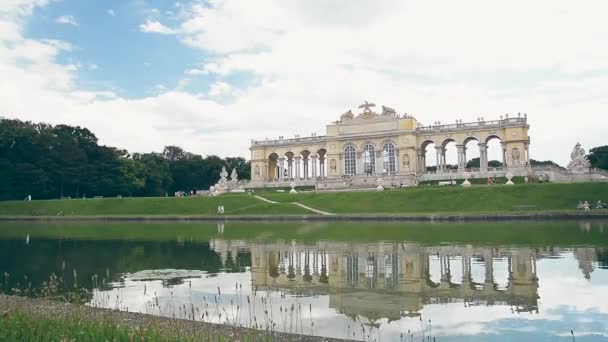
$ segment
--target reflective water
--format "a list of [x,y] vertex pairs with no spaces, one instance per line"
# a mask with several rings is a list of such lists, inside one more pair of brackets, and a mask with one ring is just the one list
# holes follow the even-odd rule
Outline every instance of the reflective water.
[[48,288],[51,274],[57,275],[55,296],[80,290],[83,301],[89,305],[167,316],[249,326],[273,330],[361,340],[396,341],[487,341],[593,341],[608,341],[608,222],[431,224],[350,223],[346,224],[66,224],[62,225],[0,224],[0,268],[3,292],[38,294]]

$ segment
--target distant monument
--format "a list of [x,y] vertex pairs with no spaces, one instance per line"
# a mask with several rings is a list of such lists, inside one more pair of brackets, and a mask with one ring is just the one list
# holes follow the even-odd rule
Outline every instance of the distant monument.
[[244,183],[240,181],[239,182],[237,170],[233,169],[230,175],[230,180],[228,180],[228,173],[226,167],[224,166],[219,174],[220,176],[218,183],[213,186],[211,186],[208,192],[203,192],[212,196],[218,196],[230,192],[244,192]]
[[580,143],[577,143],[573,150],[571,154],[571,160],[567,167],[569,171],[575,174],[582,174],[590,172],[590,163],[586,157],[586,151],[581,147]]

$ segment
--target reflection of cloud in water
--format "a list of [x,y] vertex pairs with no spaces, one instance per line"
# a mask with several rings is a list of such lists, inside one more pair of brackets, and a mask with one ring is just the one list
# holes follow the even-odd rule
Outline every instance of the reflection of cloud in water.
[[[232,323],[247,326],[255,322],[262,326],[270,324],[278,331],[294,332],[340,338],[363,338],[361,326],[379,328],[380,340],[394,340],[409,330],[420,336],[422,332],[454,341],[482,340],[492,332],[492,339],[507,336],[525,341],[561,334],[573,328],[580,328],[581,334],[606,334],[608,327],[604,324],[597,324],[597,319],[608,314],[608,302],[599,301],[608,290],[605,271],[593,267],[593,249],[577,248],[570,250],[548,249],[421,246],[416,244],[393,243],[354,244],[322,242],[301,245],[296,243],[268,244],[239,241],[213,240],[210,245],[226,263],[243,251],[251,254],[251,266],[246,272],[209,275],[202,271],[178,270],[150,270],[131,273],[124,277],[123,288],[95,292],[94,302],[102,303],[104,298],[117,298],[120,309],[190,319],[193,311],[196,319],[215,322]],[[182,279],[183,283],[167,286],[167,280]],[[568,311],[581,314],[574,322]],[[110,300],[105,306],[114,307]]]

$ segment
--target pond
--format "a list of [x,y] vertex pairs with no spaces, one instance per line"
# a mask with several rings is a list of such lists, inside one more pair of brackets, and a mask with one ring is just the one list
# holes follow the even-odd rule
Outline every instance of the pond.
[[464,223],[212,223],[0,223],[0,285],[3,293],[49,297],[79,302],[93,306],[172,317],[318,336],[377,341],[608,341],[608,221],[584,221],[578,222]]

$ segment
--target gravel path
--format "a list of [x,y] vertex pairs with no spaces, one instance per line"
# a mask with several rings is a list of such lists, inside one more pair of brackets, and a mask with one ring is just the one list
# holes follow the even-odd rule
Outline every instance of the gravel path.
[[300,335],[261,331],[244,328],[237,328],[230,326],[168,318],[136,313],[131,313],[58,302],[40,299],[33,299],[21,297],[0,295],[0,318],[16,313],[22,313],[41,318],[71,317],[77,317],[82,320],[91,320],[109,322],[133,328],[141,328],[152,327],[162,334],[168,334],[172,336],[186,336],[198,340],[206,340],[220,336],[226,337],[228,341],[251,340],[266,340],[267,336],[272,341],[296,341],[315,342],[319,341],[338,342],[342,340]]

